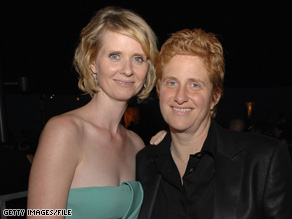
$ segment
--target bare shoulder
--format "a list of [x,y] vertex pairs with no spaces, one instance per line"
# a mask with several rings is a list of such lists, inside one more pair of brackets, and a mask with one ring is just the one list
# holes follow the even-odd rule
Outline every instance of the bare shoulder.
[[79,131],[80,128],[78,124],[78,119],[74,118],[75,117],[69,114],[61,114],[63,115],[56,116],[51,118],[47,123],[43,131],[44,132],[47,134],[53,133],[54,134],[58,136],[62,136],[67,135],[75,136],[77,134],[75,133]]
[[127,130],[128,137],[130,138],[137,151],[137,152],[144,148],[145,146],[144,142],[143,141],[139,135],[134,132],[130,130]]
[[28,206],[31,208],[65,208],[69,190],[74,174],[76,167],[80,161],[81,155],[78,145],[78,142],[80,138],[80,125],[78,125],[78,121],[71,116],[65,114],[58,116],[52,118],[48,121],[41,134],[37,150],[33,160],[30,174],[29,185]]
[[[73,131],[76,132],[77,132],[79,128],[79,124],[78,120],[80,120],[75,116],[71,114],[63,114],[51,118],[47,123],[44,130],[46,131],[61,132],[61,134],[65,134],[66,133],[68,134]],[[72,134],[74,134],[73,132]]]
[[65,149],[69,149],[73,147],[78,144],[81,139],[82,127],[82,122],[78,118],[71,114],[63,114],[51,118],[46,124],[42,132],[40,138],[39,145],[38,147],[48,146],[52,147],[54,146],[61,150],[67,148]]

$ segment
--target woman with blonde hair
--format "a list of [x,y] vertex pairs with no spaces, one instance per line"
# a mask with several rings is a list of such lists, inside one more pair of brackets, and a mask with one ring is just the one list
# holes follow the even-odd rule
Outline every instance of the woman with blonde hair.
[[[136,95],[139,99],[146,99],[155,84],[156,78],[153,62],[157,53],[156,36],[147,23],[137,14],[128,10],[112,7],[108,7],[98,11],[86,27],[82,31],[80,36],[81,40],[75,52],[74,65],[79,75],[79,88],[92,97],[91,101],[83,107],[52,118],[47,123],[41,135],[37,151],[33,162],[29,181],[28,198],[28,209],[52,209],[46,216],[53,215],[55,209],[68,209],[72,218],[137,218],[143,198],[143,191],[139,182],[135,181],[135,157],[138,151],[144,147],[144,143],[138,135],[126,129],[120,122],[129,100]],[[65,215],[54,214],[60,218]]]

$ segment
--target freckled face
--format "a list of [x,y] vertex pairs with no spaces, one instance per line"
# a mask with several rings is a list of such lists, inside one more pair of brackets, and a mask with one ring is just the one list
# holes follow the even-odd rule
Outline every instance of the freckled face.
[[189,131],[195,133],[202,128],[209,123],[211,118],[210,111],[217,103],[211,102],[211,97],[212,85],[209,79],[207,70],[202,59],[196,56],[182,55],[175,55],[164,67],[161,80],[159,81],[160,85],[159,90],[161,112],[165,120],[169,125],[171,129],[179,131]]
[[94,62],[90,66],[92,71],[97,74],[98,79],[101,92],[103,92],[110,97],[117,100],[127,101],[138,93],[142,89],[148,69],[147,58],[140,44],[133,39],[125,35],[110,31],[106,31],[103,36],[102,46]]

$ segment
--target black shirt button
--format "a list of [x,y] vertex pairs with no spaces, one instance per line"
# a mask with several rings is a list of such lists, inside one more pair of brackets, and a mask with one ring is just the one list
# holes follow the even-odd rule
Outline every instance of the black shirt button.
[[194,155],[198,158],[201,158],[203,155],[203,153],[201,152],[199,152],[196,154]]
[[194,173],[194,168],[192,168],[188,171],[192,173],[193,171]]

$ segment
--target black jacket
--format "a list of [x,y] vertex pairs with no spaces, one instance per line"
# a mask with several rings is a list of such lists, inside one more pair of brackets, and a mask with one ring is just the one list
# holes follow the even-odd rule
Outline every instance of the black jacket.
[[[290,156],[287,147],[282,144],[277,140],[264,136],[238,132],[234,132],[221,128],[216,122],[212,121],[214,131],[211,137],[216,139],[215,171],[214,219],[258,219],[267,218],[292,219],[292,165]],[[159,154],[159,146],[151,146],[149,145],[140,151],[136,158],[136,177],[142,184],[144,191],[144,199],[139,218],[142,219],[151,218],[152,209],[155,204],[155,198],[160,179],[160,175],[157,171],[157,167],[156,158]],[[160,144],[164,144],[170,136],[166,136]]]

